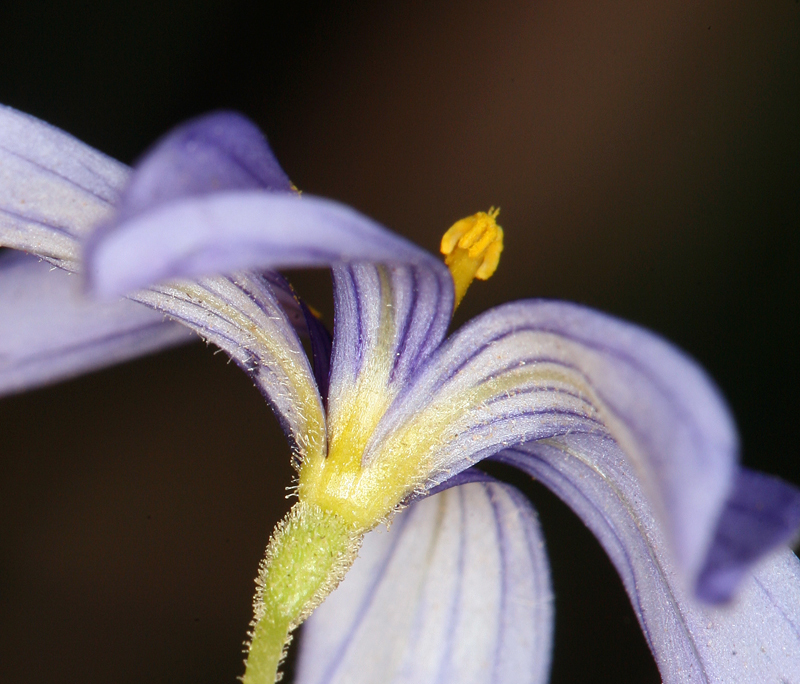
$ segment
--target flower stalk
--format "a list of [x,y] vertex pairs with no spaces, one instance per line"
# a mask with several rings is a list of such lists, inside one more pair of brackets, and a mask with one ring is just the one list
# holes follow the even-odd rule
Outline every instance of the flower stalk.
[[243,684],[269,684],[280,679],[278,671],[291,637],[291,632],[305,620],[339,583],[356,558],[364,531],[335,513],[301,499],[275,529],[260,568],[254,605],[253,629]]

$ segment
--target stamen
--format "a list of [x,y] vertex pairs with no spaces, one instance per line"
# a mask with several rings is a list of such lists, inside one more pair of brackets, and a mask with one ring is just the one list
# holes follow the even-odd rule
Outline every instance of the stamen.
[[456,222],[443,236],[440,248],[454,281],[455,295],[454,309],[460,304],[467,290],[474,279],[486,280],[496,271],[503,248],[503,230],[495,221],[500,209],[492,207],[488,213],[480,212]]

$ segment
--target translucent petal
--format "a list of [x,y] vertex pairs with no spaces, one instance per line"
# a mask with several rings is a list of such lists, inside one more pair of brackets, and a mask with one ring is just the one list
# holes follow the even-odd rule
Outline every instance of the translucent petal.
[[552,631],[552,599],[543,542],[534,513],[525,499],[511,487],[495,483],[473,483],[448,490],[415,504],[398,515],[388,532],[382,528],[368,535],[360,556],[342,584],[312,616],[303,628],[297,682],[301,684],[338,684],[409,683],[418,684],[536,683],[548,681]]
[[90,282],[100,296],[117,296],[157,283],[179,278],[194,278],[216,273],[283,268],[328,266],[333,264],[362,261],[398,264],[426,265],[439,272],[446,268],[431,255],[350,208],[326,199],[254,190],[230,190],[169,203],[118,225],[112,230],[104,231],[89,243],[86,257]]
[[11,252],[0,256],[0,393],[5,394],[30,388],[117,363],[197,338],[184,327],[166,320],[162,314],[134,302],[125,300],[100,304],[86,300],[81,291],[79,278],[34,257]]
[[756,684],[800,681],[800,562],[789,549],[779,550],[743,573],[745,578],[731,606],[717,607],[699,602],[675,563],[671,548],[634,466],[612,439],[586,434],[574,434],[540,442],[534,442],[503,451],[496,458],[526,471],[551,489],[575,511],[598,538],[620,574],[646,638],[655,657],[665,684]]
[[264,135],[250,120],[235,112],[219,111],[186,122],[166,134],[136,163],[133,174],[118,203],[114,223],[118,223],[178,200],[229,190],[260,189],[289,193],[293,187],[272,152]]
[[77,270],[79,254],[77,239],[84,235],[99,221],[108,216],[129,174],[129,169],[120,163],[87,146],[71,136],[33,117],[0,105],[0,245],[30,252],[39,255],[68,270]]
[[579,431],[613,436],[636,471],[673,544],[684,571],[693,579],[699,572],[720,512],[732,485],[737,453],[737,440],[732,420],[717,390],[702,370],[680,351],[648,331],[574,304],[533,300],[498,307],[477,318],[453,335],[409,382],[372,435],[363,461],[378,468],[383,460],[422,459],[429,471],[429,484],[437,484],[454,473],[507,446]]
[[795,539],[800,528],[800,491],[795,487],[772,476],[740,468],[737,474],[733,491],[727,501],[717,526],[715,535],[698,582],[698,596],[709,602],[722,603],[730,600],[743,577],[747,574],[754,562],[773,549],[791,542]]

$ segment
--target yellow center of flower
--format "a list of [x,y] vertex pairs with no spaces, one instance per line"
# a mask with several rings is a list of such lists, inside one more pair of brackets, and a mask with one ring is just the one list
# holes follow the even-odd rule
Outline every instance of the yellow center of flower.
[[442,237],[440,249],[453,278],[455,290],[455,299],[454,308],[460,304],[467,290],[474,279],[486,280],[496,271],[503,248],[503,230],[495,221],[500,209],[491,208],[488,213],[480,212],[456,222]]

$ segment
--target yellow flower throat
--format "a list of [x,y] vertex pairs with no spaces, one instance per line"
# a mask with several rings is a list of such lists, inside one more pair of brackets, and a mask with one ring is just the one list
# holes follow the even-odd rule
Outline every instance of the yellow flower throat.
[[[369,530],[383,520],[416,488],[425,485],[429,468],[421,452],[410,459],[407,452],[382,454],[366,468],[362,467],[362,453],[369,437],[393,398],[385,394],[385,379],[378,383],[384,391],[367,382],[355,392],[370,395],[345,398],[354,405],[345,428],[329,425],[329,450],[325,458],[309,458],[301,468],[298,494],[301,500],[313,503],[333,512],[360,528]],[[503,231],[495,221],[500,209],[491,208],[488,213],[482,212],[456,222],[442,237],[441,249],[454,281],[455,305],[458,305],[474,279],[488,279],[496,270],[503,247]],[[389,336],[393,331],[381,331]],[[376,368],[374,375],[382,374]]]

